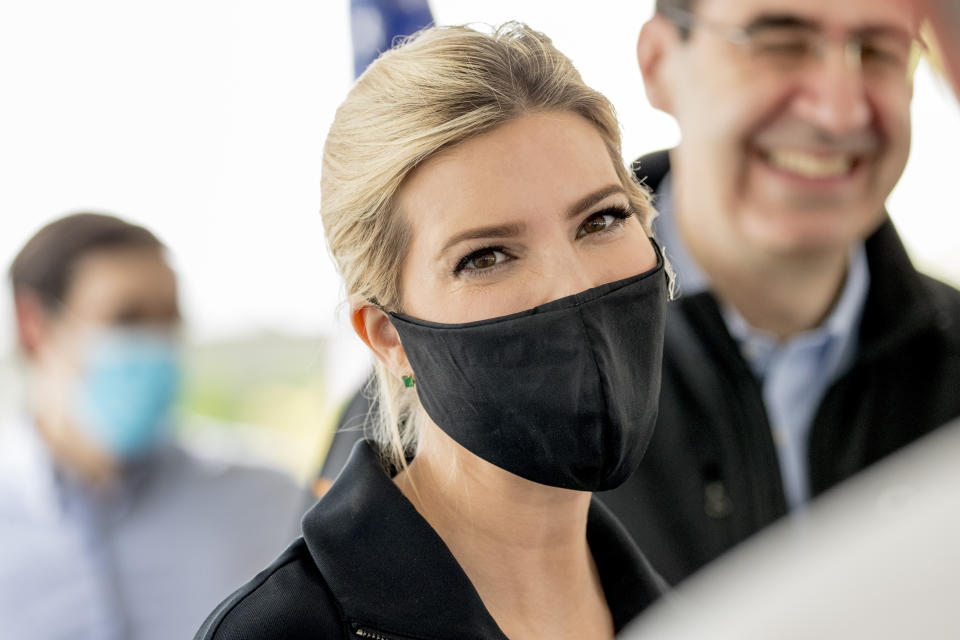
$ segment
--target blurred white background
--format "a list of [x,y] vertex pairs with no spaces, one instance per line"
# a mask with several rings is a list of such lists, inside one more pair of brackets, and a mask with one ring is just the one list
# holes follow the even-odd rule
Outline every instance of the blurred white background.
[[[257,2],[249,0],[169,0],[163,4],[117,0],[4,2],[0,12],[0,260],[4,272],[18,249],[39,226],[66,213],[84,209],[111,212],[149,226],[169,245],[182,282],[184,307],[194,343],[220,343],[268,333],[316,340],[316,351],[303,353],[303,367],[322,370],[328,398],[335,404],[360,383],[368,362],[337,304],[343,295],[324,244],[319,213],[320,160],[325,132],[353,77],[347,0]],[[439,23],[525,21],[545,32],[573,59],[588,83],[608,94],[621,115],[626,159],[676,143],[679,134],[671,119],[649,108],[633,54],[639,27],[652,11],[652,0],[562,3],[533,0],[431,0]],[[945,85],[924,66],[918,71],[914,109],[914,145],[907,171],[888,204],[914,258],[925,270],[960,284],[959,225],[954,197],[955,145],[960,139],[960,111]],[[13,352],[13,321],[6,277],[0,295],[0,357]]]

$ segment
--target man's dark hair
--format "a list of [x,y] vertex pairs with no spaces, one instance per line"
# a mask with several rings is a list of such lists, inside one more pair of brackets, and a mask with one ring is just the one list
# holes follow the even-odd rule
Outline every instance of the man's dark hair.
[[76,266],[81,259],[92,252],[107,249],[141,248],[163,250],[164,246],[154,234],[145,228],[125,221],[113,216],[95,213],[76,213],[59,219],[44,226],[25,244],[12,263],[9,270],[14,296],[27,291],[32,292],[48,310],[55,310],[64,299],[69,289]]
[[[696,0],[656,0],[655,7],[656,13],[665,17],[669,20],[673,21],[677,11],[689,13],[693,11]],[[683,25],[676,25],[682,39],[685,40],[689,37],[690,31],[688,27]]]
[[671,9],[678,9],[684,11],[692,11],[695,0],[656,0],[655,8],[657,13],[668,15]]

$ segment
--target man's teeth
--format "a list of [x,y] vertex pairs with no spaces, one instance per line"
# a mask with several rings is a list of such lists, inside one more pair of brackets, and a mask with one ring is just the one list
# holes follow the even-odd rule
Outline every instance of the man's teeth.
[[767,159],[772,166],[807,178],[830,178],[843,176],[849,173],[853,164],[853,158],[846,154],[813,154],[800,151],[788,150],[772,150],[767,153]]

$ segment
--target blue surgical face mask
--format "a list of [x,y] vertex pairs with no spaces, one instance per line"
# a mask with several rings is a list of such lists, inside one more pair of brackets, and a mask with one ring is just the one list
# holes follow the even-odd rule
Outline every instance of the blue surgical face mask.
[[83,369],[76,391],[75,406],[79,424],[96,443],[119,459],[128,459],[144,452],[163,439],[171,425],[171,411],[179,389],[181,372],[178,348],[172,332],[142,329],[107,329],[95,335],[88,346]]

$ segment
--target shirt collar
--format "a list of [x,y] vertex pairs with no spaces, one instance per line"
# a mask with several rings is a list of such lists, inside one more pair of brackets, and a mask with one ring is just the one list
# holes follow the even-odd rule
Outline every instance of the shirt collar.
[[823,324],[824,328],[834,337],[839,338],[855,334],[859,326],[870,285],[870,270],[865,246],[861,242],[851,252],[845,284],[841,294],[828,317]]
[[[355,446],[341,474],[321,501],[303,519],[304,539],[315,563],[331,588],[349,622],[412,637],[481,639],[505,638],[470,581],[444,543],[382,469],[372,443],[363,440]],[[662,585],[620,525],[596,499],[591,503],[587,536],[617,629],[621,629],[626,623],[662,593]]]
[[653,228],[656,236],[661,240],[661,244],[674,270],[676,287],[678,295],[692,295],[709,289],[709,278],[693,257],[682,238],[673,210],[672,177],[668,171],[657,186],[655,205],[659,215],[654,219]]
[[861,320],[869,289],[870,277],[867,256],[864,246],[860,244],[851,251],[845,281],[839,297],[825,320],[816,328],[796,334],[783,343],[770,333],[752,327],[737,309],[727,304],[721,304],[723,318],[732,337],[740,344],[742,353],[756,376],[763,377],[773,354],[786,344],[805,345],[818,348],[821,369],[828,378],[833,378],[844,370],[854,359]]

